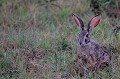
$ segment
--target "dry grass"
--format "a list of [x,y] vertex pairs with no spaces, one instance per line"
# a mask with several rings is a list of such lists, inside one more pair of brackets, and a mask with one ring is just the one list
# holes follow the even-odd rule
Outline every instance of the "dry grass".
[[[0,3],[0,57],[0,78],[3,79],[65,79],[66,77],[67,70],[69,69],[68,65],[72,65],[70,64],[74,61],[76,54],[76,43],[77,37],[79,30],[80,29],[74,25],[71,19],[71,12],[75,12],[80,15],[85,23],[86,25],[89,21],[94,15],[90,10],[89,4],[88,0],[64,0],[54,0],[56,1],[49,0],[52,2],[46,2],[43,0],[28,0],[30,1],[22,0],[15,0],[11,1],[7,0],[1,0]],[[111,65],[108,72],[100,72],[99,74],[95,73],[92,75],[91,79],[119,79],[120,70],[120,58],[119,53],[120,49],[120,45],[118,41],[120,40],[120,36],[119,34],[117,39],[113,37],[113,39],[111,36],[112,32],[111,30],[109,21],[104,12],[102,15],[102,20],[100,24],[93,32],[93,36],[96,40],[101,42],[106,45],[109,49],[114,58],[111,63]],[[71,79],[79,79],[79,76],[74,77],[76,78],[72,77]]]

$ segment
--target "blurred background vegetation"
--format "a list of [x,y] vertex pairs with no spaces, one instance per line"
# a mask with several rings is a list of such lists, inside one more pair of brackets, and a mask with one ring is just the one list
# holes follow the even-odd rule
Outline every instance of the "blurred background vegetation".
[[[119,0],[0,0],[0,79],[64,79],[66,78],[66,74],[69,73],[69,69],[72,69],[70,65],[74,61],[76,54],[76,43],[79,31],[79,28],[75,26],[75,25],[71,18],[71,15],[73,12],[79,15],[83,20],[86,26],[88,22],[89,22],[91,18],[97,14],[101,14],[102,18],[100,24],[96,27],[92,33],[92,38],[93,38],[98,41],[103,43],[106,47],[107,46],[113,58],[112,62],[110,69],[110,70],[112,70],[107,73],[102,72],[98,75],[99,74],[94,73],[91,79],[120,79],[120,75],[119,77],[120,71],[120,57],[119,55],[120,49],[120,2]],[[68,79],[74,79],[76,78],[72,77]],[[76,76],[77,79],[79,79],[79,76]]]

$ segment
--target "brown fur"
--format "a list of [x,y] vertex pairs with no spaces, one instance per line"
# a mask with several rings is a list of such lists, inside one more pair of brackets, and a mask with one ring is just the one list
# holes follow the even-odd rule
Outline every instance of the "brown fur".
[[[83,25],[83,26],[78,26],[82,28],[81,32],[79,34],[77,46],[77,54],[74,66],[75,70],[77,74],[80,74],[80,76],[83,76],[85,73],[88,74],[92,73],[94,71],[99,70],[97,69],[102,68],[102,64],[104,67],[104,65],[108,66],[109,65],[111,60],[111,56],[109,54],[108,50],[105,46],[98,42],[97,42],[90,38],[90,33],[93,29],[93,28],[97,26],[100,20],[100,17],[98,16],[96,16],[92,19],[91,20],[88,25],[88,28],[86,29],[85,30],[84,25],[82,24],[77,24],[79,25]],[[77,19],[78,17],[77,23],[83,23],[79,16],[78,16],[74,14],[72,15],[77,18],[74,19]],[[92,25],[94,26],[91,26]]]

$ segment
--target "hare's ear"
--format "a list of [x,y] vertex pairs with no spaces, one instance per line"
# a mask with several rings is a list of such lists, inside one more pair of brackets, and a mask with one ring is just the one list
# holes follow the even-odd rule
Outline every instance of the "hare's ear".
[[88,25],[88,31],[92,31],[92,29],[98,25],[100,21],[101,17],[100,15],[96,15],[96,16],[92,18]]
[[84,24],[80,17],[77,15],[73,13],[72,16],[78,26],[81,27],[82,30],[84,30]]

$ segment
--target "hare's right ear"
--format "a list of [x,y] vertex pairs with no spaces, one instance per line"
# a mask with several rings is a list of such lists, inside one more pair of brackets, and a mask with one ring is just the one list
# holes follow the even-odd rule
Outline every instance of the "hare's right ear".
[[94,30],[92,29],[94,28],[98,25],[101,19],[101,16],[100,15],[96,15],[96,16],[92,18],[88,25],[88,29],[86,30],[90,31]]
[[84,24],[80,17],[77,15],[73,13],[72,12],[72,16],[78,26],[81,27],[82,30],[84,30]]

